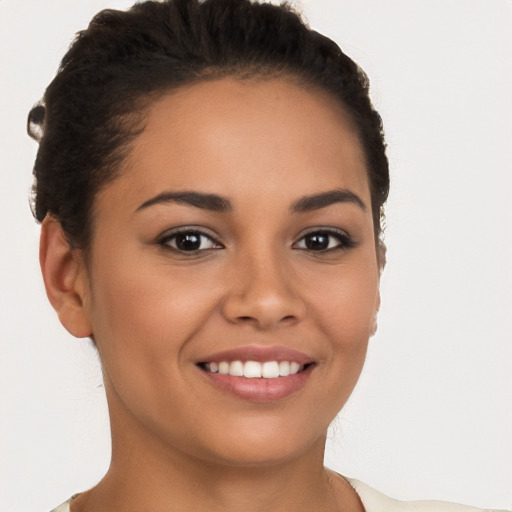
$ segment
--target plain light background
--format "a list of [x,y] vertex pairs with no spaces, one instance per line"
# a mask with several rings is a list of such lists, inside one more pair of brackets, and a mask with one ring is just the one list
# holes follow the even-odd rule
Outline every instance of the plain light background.
[[[442,499],[487,507],[512,508],[512,177],[512,3],[507,0],[303,0],[302,5],[311,25],[332,38],[369,73],[372,85],[372,97],[385,122],[393,186],[387,211],[388,264],[383,279],[379,332],[371,341],[366,367],[355,391],[331,432],[325,461],[343,474],[358,478],[399,499]],[[28,196],[36,144],[25,133],[26,114],[42,95],[75,32],[85,27],[93,14],[104,7],[125,8],[132,3],[127,0],[0,0],[0,280],[0,415],[0,512],[44,512],[98,481],[108,466],[110,448],[107,416],[98,361],[87,340],[74,340],[61,326],[46,300],[37,260],[39,229],[29,213]]]

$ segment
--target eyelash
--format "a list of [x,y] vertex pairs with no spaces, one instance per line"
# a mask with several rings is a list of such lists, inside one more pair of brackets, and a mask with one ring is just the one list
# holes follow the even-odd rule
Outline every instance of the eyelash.
[[[356,246],[356,242],[345,232],[331,228],[317,228],[303,235],[292,247],[296,249],[314,253],[328,253],[341,250],[346,250]],[[158,244],[166,248],[185,254],[187,253],[192,255],[200,253],[204,251],[223,249],[225,247],[218,242],[211,236],[198,229],[191,228],[188,228],[166,234],[158,240]],[[307,246],[307,239],[314,236],[318,237],[327,238],[327,247],[318,249],[314,249]],[[195,248],[188,250],[178,245],[181,243],[194,243],[194,239],[201,245],[202,241],[207,240],[211,246],[206,248]],[[188,242],[185,237],[181,242],[177,242],[179,236],[189,237]],[[332,239],[336,240],[334,246],[331,246]],[[304,243],[303,247],[298,245]]]
[[[221,249],[225,247],[218,242],[211,236],[198,229],[190,228],[186,228],[164,235],[158,240],[158,244],[164,247],[169,248],[175,251],[183,253],[196,254],[203,251]],[[172,244],[173,241],[176,245],[176,242],[179,236],[187,237],[196,237],[201,244],[201,240],[207,240],[214,246],[206,248],[198,248],[190,250],[184,249]],[[189,243],[193,243],[190,239]]]
[[[355,247],[358,244],[344,231],[331,228],[315,228],[303,235],[298,241],[294,243],[294,247],[305,251],[322,254],[336,251],[345,250]],[[312,236],[320,237],[324,237],[328,239],[328,247],[316,250],[306,246],[302,247],[296,247],[302,242],[307,243],[306,241],[308,237],[314,237]],[[335,246],[330,246],[332,238],[336,240]]]

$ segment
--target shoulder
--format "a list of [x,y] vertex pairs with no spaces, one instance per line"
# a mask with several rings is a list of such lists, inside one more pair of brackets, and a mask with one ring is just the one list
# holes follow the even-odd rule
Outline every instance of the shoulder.
[[70,512],[70,504],[72,500],[76,495],[74,495],[66,501],[57,507],[52,510],[51,512]]
[[487,510],[458,504],[439,501],[412,501],[408,502],[392,499],[386,496],[358,480],[347,478],[347,480],[351,485],[359,496],[366,512],[505,512],[507,511]]
[[[344,477],[354,489],[359,496],[366,512],[508,512],[491,509],[482,509],[458,504],[439,501],[418,501],[406,502],[393,499],[386,496],[365,484],[357,480]],[[70,512],[70,502],[76,495],[51,511],[52,512]]]

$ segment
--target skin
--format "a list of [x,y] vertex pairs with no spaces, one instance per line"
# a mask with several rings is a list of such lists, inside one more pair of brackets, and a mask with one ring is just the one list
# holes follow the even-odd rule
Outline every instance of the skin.
[[[327,427],[349,397],[360,374],[379,305],[379,264],[375,242],[369,188],[361,145],[342,109],[324,93],[305,89],[281,79],[241,81],[227,78],[193,85],[166,94],[151,106],[145,128],[134,142],[119,177],[103,189],[95,200],[93,240],[87,262],[81,252],[69,249],[57,220],[48,217],[42,225],[41,262],[48,294],[64,326],[75,336],[93,336],[101,358],[112,426],[113,462],[104,480],[72,502],[72,512],[117,510],[130,511],[214,511],[363,510],[350,484],[322,467]],[[213,352],[245,346],[282,346],[305,352],[316,363],[303,388],[283,399],[261,403],[241,399],[212,385],[195,363]],[[159,202],[140,209],[141,205],[167,191],[191,191],[220,195],[231,201],[231,211],[217,212],[174,201]],[[345,201],[303,212],[291,212],[292,205],[305,196],[341,189],[349,190],[363,202]],[[179,251],[169,233],[186,225],[205,232],[200,251]],[[305,235],[320,228],[333,230],[327,251],[307,249]]]

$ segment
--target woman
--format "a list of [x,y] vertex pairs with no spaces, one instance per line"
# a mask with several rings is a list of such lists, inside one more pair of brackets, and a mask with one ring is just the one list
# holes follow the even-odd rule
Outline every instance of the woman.
[[370,510],[382,499],[372,490],[322,469],[326,428],[350,395],[363,364],[368,338],[375,330],[384,252],[380,237],[380,219],[389,184],[380,119],[369,103],[365,76],[330,41],[306,30],[287,10],[216,1],[201,5],[143,5],[127,15],[104,13],[93,22],[64,59],[62,69],[30,117],[32,129],[43,133],[35,171],[37,182],[34,212],[42,224],[41,261],[48,295],[63,324],[75,337],[92,337],[102,361],[112,425],[113,453],[111,468],[101,484],[74,499],[70,510],[150,510],[246,509]]

